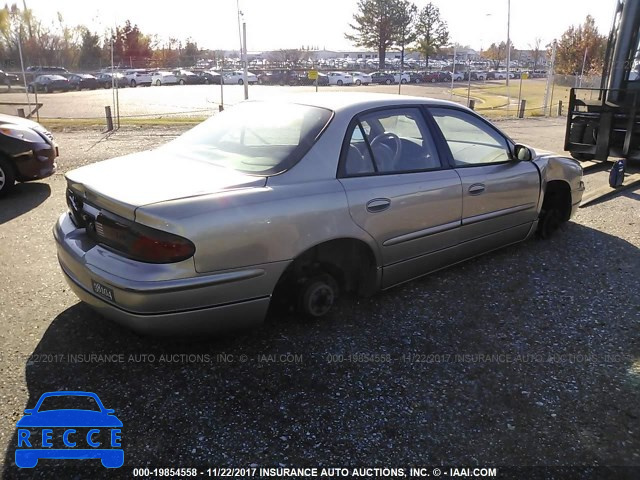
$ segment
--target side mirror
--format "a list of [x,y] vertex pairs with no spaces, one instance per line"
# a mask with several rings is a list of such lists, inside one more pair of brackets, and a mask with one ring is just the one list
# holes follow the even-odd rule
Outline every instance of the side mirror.
[[531,149],[525,145],[517,144],[514,148],[514,153],[517,160],[522,161],[531,161],[533,158],[533,154]]
[[34,413],[34,409],[25,409],[24,412],[26,414],[32,414]]

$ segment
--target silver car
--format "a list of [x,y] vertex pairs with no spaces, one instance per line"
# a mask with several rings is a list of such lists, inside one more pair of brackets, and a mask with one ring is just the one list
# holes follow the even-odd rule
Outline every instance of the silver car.
[[274,296],[288,297],[304,316],[321,317],[329,312],[340,292],[368,295],[506,245],[522,241],[537,233],[545,238],[573,215],[584,191],[581,168],[574,160],[514,143],[509,137],[472,111],[453,103],[430,99],[366,93],[322,93],[242,103],[215,116],[162,147],[82,167],[67,174],[69,211],[61,215],[54,229],[59,261],[69,286],[84,301],[106,317],[146,334],[164,334],[209,332],[261,323]]

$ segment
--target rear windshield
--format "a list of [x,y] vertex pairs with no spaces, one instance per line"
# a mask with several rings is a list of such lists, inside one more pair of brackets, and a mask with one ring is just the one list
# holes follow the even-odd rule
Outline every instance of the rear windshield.
[[250,174],[263,176],[281,173],[292,167],[306,154],[332,117],[332,111],[323,108],[294,104],[263,102],[243,102],[209,119],[166,145],[165,149],[178,149],[209,163]]

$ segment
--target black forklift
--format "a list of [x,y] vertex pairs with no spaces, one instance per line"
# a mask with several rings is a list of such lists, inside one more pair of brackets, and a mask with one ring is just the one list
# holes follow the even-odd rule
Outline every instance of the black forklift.
[[625,174],[626,170],[635,171],[640,163],[640,0],[617,0],[616,10],[613,24],[608,40],[601,83],[599,89],[572,88],[570,92],[565,138],[565,150],[588,168],[611,168],[608,186],[591,193],[583,201],[582,206],[620,188],[628,188],[640,182],[640,173]]

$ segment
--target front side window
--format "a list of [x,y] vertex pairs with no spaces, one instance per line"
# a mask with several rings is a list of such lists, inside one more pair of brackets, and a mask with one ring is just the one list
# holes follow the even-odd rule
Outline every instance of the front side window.
[[456,167],[462,167],[505,162],[511,160],[508,143],[506,139],[483,121],[472,115],[460,110],[445,108],[431,108],[430,110],[449,147],[455,163]]
[[201,161],[255,175],[270,175],[280,173],[290,168],[304,156],[332,117],[332,111],[323,108],[294,104],[275,104],[255,101],[257,102],[245,102],[214,116],[166,145],[164,149],[185,152]]
[[429,133],[421,112],[416,108],[397,109],[377,111],[360,115],[348,134],[350,140],[344,163],[344,174],[349,175],[358,175],[376,173],[402,173],[440,168],[441,164],[432,138]]

